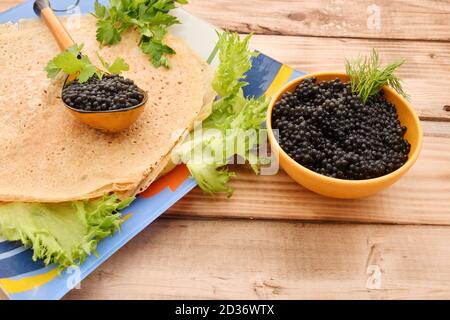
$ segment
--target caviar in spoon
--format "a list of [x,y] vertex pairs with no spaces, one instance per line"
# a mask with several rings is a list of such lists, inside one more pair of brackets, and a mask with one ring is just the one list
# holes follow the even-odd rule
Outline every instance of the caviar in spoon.
[[104,75],[101,79],[96,76],[94,76],[84,83],[77,81],[73,81],[67,84],[64,88],[62,94],[63,101],[69,106],[78,110],[98,112],[99,111],[112,111],[132,108],[142,103],[144,99],[144,94],[141,89],[137,87],[133,80],[125,78],[119,75]]

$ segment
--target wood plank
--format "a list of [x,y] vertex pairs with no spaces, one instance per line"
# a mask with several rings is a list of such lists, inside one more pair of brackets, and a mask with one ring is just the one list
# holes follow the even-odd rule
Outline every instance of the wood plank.
[[[370,199],[351,202],[330,200],[311,194],[295,184],[283,173],[275,177],[263,177],[256,179],[250,172],[242,172],[241,178],[234,183],[238,191],[232,201],[221,198],[211,198],[196,190],[171,210],[171,214],[180,215],[206,216],[279,218],[312,220],[319,219],[405,223],[413,223],[448,224],[449,218],[445,205],[449,205],[449,200],[445,193],[448,189],[448,144],[448,139],[444,137],[428,136],[425,142],[424,153],[412,172],[391,189]],[[440,83],[446,83],[450,70],[448,62],[450,60],[449,45],[445,43],[433,42],[434,47],[430,50],[419,42],[409,41],[394,41],[310,38],[270,36],[255,36],[252,44],[266,53],[299,69],[309,72],[321,70],[342,68],[343,57],[373,46],[383,47],[383,56],[389,60],[407,55],[408,62],[401,74],[405,79],[407,90],[412,93],[413,103],[424,118],[439,119],[449,119],[450,112],[443,112],[441,104],[450,104],[450,92]],[[432,215],[424,215],[421,209],[434,199],[437,211]],[[290,196],[281,207],[277,207],[281,193],[277,188],[282,192],[286,191]],[[437,164],[444,168],[442,173],[430,172],[429,167]],[[409,186],[417,179],[424,179],[424,184]],[[421,70],[428,70],[420,84],[417,79],[422,78]],[[427,190],[433,190],[433,199],[428,198]],[[445,125],[436,124],[446,132],[450,131]],[[398,199],[409,200],[401,204]],[[250,187],[251,192],[241,190]],[[437,177],[433,181],[430,174]],[[361,214],[361,209],[369,214]],[[339,210],[333,210],[336,205]],[[421,88],[422,83],[425,89]]]
[[[70,299],[337,299],[438,299],[450,298],[450,227],[317,224],[306,224],[290,222],[247,221],[241,220],[215,221],[203,221],[160,219],[134,239],[80,284],[82,289],[73,291],[65,298]],[[379,282],[371,283],[374,270],[380,272]]]
[[254,32],[258,34],[291,35],[300,36],[348,37],[398,39],[435,40],[450,40],[450,2],[435,0],[409,1],[405,0],[379,0],[375,2],[371,0],[318,0],[314,1],[304,0],[279,0],[275,1],[267,0],[249,0],[245,1],[225,0],[210,1],[206,0],[191,0],[187,8],[191,12],[217,26],[244,33]]
[[367,54],[374,48],[378,48],[384,62],[389,62],[403,58],[407,61],[398,71],[399,76],[403,79],[406,92],[411,96],[411,102],[422,119],[435,120],[445,120],[450,121],[450,112],[444,110],[444,105],[450,105],[450,90],[447,89],[450,82],[450,43],[436,42],[404,41],[360,39],[343,39],[308,37],[255,36],[254,36],[251,43],[253,47],[274,58],[297,69],[308,73],[322,71],[345,71],[345,58],[351,58],[356,56],[360,53]]
[[276,59],[304,72],[311,72],[333,70],[344,70],[344,57],[352,57],[360,53],[367,53],[373,48],[379,48],[384,61],[391,61],[401,58],[405,58],[407,62],[399,71],[399,75],[403,78],[406,91],[410,94],[412,103],[423,120],[443,120],[450,121],[450,111],[445,111],[444,107],[450,105],[450,92],[447,88],[447,83],[450,83],[450,42],[430,42],[410,41],[383,40],[371,39],[344,39],[309,37],[254,36],[252,43],[253,47]]
[[197,188],[182,199],[170,209],[167,214],[174,217],[186,216],[231,218],[230,217],[265,219],[297,219],[311,221],[351,221],[377,223],[416,224],[433,224],[450,225],[450,123],[424,122],[425,137],[422,152],[415,166],[399,181],[387,190],[368,198],[355,200],[343,200],[327,198],[315,194],[298,185],[282,171],[274,176],[256,176],[249,170],[239,169],[238,176],[231,184],[236,189],[233,197],[229,199],[224,196],[209,196]]
[[[370,0],[321,0],[317,1],[299,0],[280,0],[276,1],[266,0],[250,0],[243,2],[231,0],[192,0],[186,7],[192,13],[220,27],[244,33],[254,32],[260,34],[293,35],[335,37],[379,38],[390,39],[443,40],[450,41],[450,5],[449,1],[429,0],[416,1],[400,0],[380,0],[375,3]],[[0,4],[0,12],[22,2],[18,0],[2,0]],[[380,23],[376,23],[378,15]]]
[[[450,92],[447,88],[447,83],[450,83],[450,42],[429,42],[425,43],[418,41],[406,41],[367,39],[344,39],[309,37],[255,36],[252,41],[253,46],[266,54],[295,68],[307,72],[334,70],[344,70],[344,57],[353,57],[360,52],[367,53],[373,48],[379,48],[385,61],[391,61],[401,58],[405,58],[407,62],[399,71],[399,75],[404,79],[406,91],[411,95],[412,102],[422,119],[433,120],[445,120],[450,121],[450,112],[444,110],[444,106],[450,105]],[[205,8],[210,11],[211,4],[205,4]],[[203,1],[193,1],[195,9],[197,3]],[[312,2],[315,6],[316,2]],[[446,29],[450,32],[450,28]]]
[[[67,299],[174,298],[263,298],[276,299],[347,298],[351,299],[372,298],[380,299],[407,298],[450,298],[450,292],[450,231],[449,227],[316,224],[305,224],[293,221],[280,222],[233,220],[193,220],[161,219],[136,238],[82,283],[82,289],[70,293]],[[193,200],[184,199],[186,208],[181,208],[182,203],[173,208],[171,215],[195,215],[206,217],[249,217],[255,212],[265,212],[263,218],[280,218],[314,220],[319,216],[332,220],[348,220],[385,222],[410,223],[448,223],[449,194],[449,128],[447,124],[424,122],[426,133],[424,153],[413,171],[392,189],[372,199],[338,202],[313,195],[299,187],[282,174],[275,177],[255,177],[246,171],[235,183],[236,188],[246,188],[246,196],[238,189],[234,199],[199,199],[205,195],[195,190]],[[305,21],[301,28],[295,22],[273,19],[271,14],[279,15],[268,0],[264,5],[251,0],[247,3],[227,2],[228,8],[218,1],[191,0],[198,11],[203,9],[204,19],[228,19],[229,25],[236,23],[266,32],[272,32],[271,26],[264,31],[268,19],[277,27],[320,36],[335,36],[341,32],[345,37],[398,37],[407,30],[404,24],[421,26],[408,35],[409,39],[449,39],[448,2],[424,1],[420,4],[403,1],[379,1],[385,14],[385,6],[402,4],[401,12],[387,17],[383,15],[383,26],[379,35],[367,35],[352,26],[340,31],[340,22],[330,8],[332,19],[320,20],[321,12],[317,13],[318,20],[302,20],[302,12],[293,10],[295,14],[287,18]],[[447,96],[441,92],[442,100],[433,100],[433,93],[439,93],[434,85],[426,88],[430,103],[424,98],[420,101],[422,117],[432,119],[445,119],[445,114],[436,114],[436,105],[448,102]],[[381,271],[381,288],[367,289],[369,265]],[[448,66],[448,51],[434,47],[430,57],[441,59],[440,65],[445,71]],[[419,52],[419,62],[413,62],[429,71],[429,62],[424,61],[425,45],[416,42],[411,52]],[[316,6],[304,0],[290,3],[284,1],[277,3],[287,10],[297,4]],[[312,56],[307,59],[297,61],[299,66],[317,66]],[[0,4],[0,12],[19,0],[3,0]],[[236,11],[225,17],[214,16],[236,6]],[[388,57],[399,50],[390,41]],[[323,1],[316,4],[342,5],[342,1]],[[436,78],[446,80],[445,74],[433,66],[431,70],[440,72]],[[283,193],[274,193],[272,188],[279,182]],[[251,16],[242,16],[243,8],[248,5],[246,10]],[[324,42],[317,50],[328,51]],[[213,5],[210,12],[200,7]],[[280,195],[287,198],[283,203],[277,199]],[[387,21],[396,27],[385,28]],[[352,1],[356,9],[361,2]],[[284,54],[272,44],[274,51]],[[406,216],[409,210],[413,216]]]

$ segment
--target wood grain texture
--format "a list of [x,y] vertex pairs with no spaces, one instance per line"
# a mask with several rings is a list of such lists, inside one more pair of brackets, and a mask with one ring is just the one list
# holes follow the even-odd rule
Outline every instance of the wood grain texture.
[[[261,34],[304,36],[339,37],[390,39],[441,40],[446,41],[450,40],[450,5],[449,1],[431,0],[414,1],[402,0],[380,0],[375,3],[370,0],[321,0],[317,1],[301,0],[249,0],[244,2],[232,0],[193,0],[185,7],[192,13],[220,27],[243,33],[253,32]],[[0,12],[8,9],[22,2],[21,0],[1,0],[0,5]],[[379,28],[376,20],[378,16],[378,11],[380,20]]]
[[[450,40],[450,2],[437,0],[423,0],[419,1],[399,0],[318,0],[314,1],[306,0],[249,0],[245,1],[225,0],[191,0],[187,9],[196,15],[220,27],[244,33],[254,32],[260,34],[303,36],[342,37],[429,40]],[[379,25],[376,20],[379,15]]]
[[341,200],[322,197],[311,192],[298,185],[283,172],[273,176],[264,176],[256,177],[251,170],[239,169],[237,178],[233,181],[232,186],[236,189],[233,197],[229,199],[224,196],[212,196],[207,195],[197,188],[182,199],[169,210],[167,214],[173,216],[230,217],[276,219],[290,219],[332,221],[351,221],[381,223],[412,224],[433,224],[450,225],[450,123],[440,122],[423,122],[425,134],[422,152],[416,164],[406,175],[390,188],[369,198],[356,200]]
[[404,41],[365,39],[343,39],[308,37],[261,36],[254,36],[251,43],[253,47],[270,56],[294,68],[308,73],[322,71],[345,71],[345,58],[355,57],[360,53],[367,54],[374,48],[378,48],[384,62],[390,62],[403,58],[407,61],[398,71],[398,75],[403,79],[406,92],[410,95],[412,105],[422,119],[450,121],[450,112],[444,110],[444,105],[450,105],[450,91],[447,87],[450,83],[450,42],[436,42]]
[[[403,58],[407,59],[405,65],[397,72],[404,81],[406,91],[410,94],[412,104],[422,119],[431,120],[443,120],[450,121],[450,111],[445,111],[444,106],[450,105],[450,91],[447,86],[450,81],[450,42],[431,41],[426,43],[419,41],[407,41],[368,39],[345,39],[313,37],[293,37],[258,35],[252,38],[252,46],[270,56],[297,69],[308,73],[320,71],[339,70],[344,71],[344,62],[346,57],[350,58],[356,56],[360,53],[368,53],[373,48],[378,48],[384,60],[388,62]],[[202,8],[211,12],[213,7],[217,9],[219,4],[215,1],[193,0],[187,8],[195,14],[199,14],[198,10]],[[304,4],[301,0],[290,5],[301,6],[305,5],[322,6],[316,8],[326,8],[325,4],[320,1],[308,1]],[[224,10],[229,10],[233,3],[237,12],[245,12],[236,1],[225,1]],[[408,5],[417,8],[427,8],[427,4],[417,5]],[[430,33],[435,32],[422,26],[420,30]],[[288,10],[287,1],[282,1],[280,5]],[[403,1],[392,1],[397,6],[403,5]],[[398,30],[393,21],[388,23],[392,23],[389,28]],[[450,17],[448,20],[449,26],[446,30],[450,33]],[[401,19],[397,17],[394,22],[398,24]],[[268,2],[259,7],[267,8]],[[10,5],[17,0],[8,0]],[[440,7],[428,8],[433,11]],[[434,5],[434,1],[430,1],[429,6]],[[383,3],[382,8],[389,5]],[[238,30],[244,32],[247,30]]]
[[[83,282],[80,290],[73,290],[66,299],[316,299],[403,299],[410,298],[429,299],[450,298],[450,228],[445,227],[357,225],[307,224],[288,222],[244,221],[201,221],[160,219],[140,234]],[[381,272],[380,282],[370,283],[376,270]]]

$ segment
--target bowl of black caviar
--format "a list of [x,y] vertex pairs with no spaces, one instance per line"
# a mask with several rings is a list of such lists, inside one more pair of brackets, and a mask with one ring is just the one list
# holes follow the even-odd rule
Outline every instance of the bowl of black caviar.
[[65,105],[74,116],[86,124],[94,128],[107,132],[119,132],[128,128],[133,124],[144,110],[145,105],[148,99],[148,94],[137,86],[133,80],[125,78],[119,75],[112,75],[106,74],[100,79],[96,76],[92,77],[85,83],[81,83],[68,77],[64,85],[62,93],[62,99]]
[[371,96],[365,101],[353,91],[349,76],[345,73],[330,73],[311,74],[297,79],[284,86],[274,97],[269,107],[266,120],[272,151],[276,153],[280,164],[287,174],[300,184],[310,190],[328,197],[351,199],[366,197],[385,189],[394,183],[410,169],[417,159],[422,145],[422,131],[419,119],[408,100],[391,87],[386,85],[378,93]]

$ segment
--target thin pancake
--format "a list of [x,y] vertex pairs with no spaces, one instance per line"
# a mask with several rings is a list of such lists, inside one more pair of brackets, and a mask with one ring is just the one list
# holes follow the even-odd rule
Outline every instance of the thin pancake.
[[[204,77],[204,86],[205,94],[203,102],[203,106],[199,113],[190,127],[189,130],[186,130],[183,135],[172,149],[171,151],[183,143],[189,132],[193,130],[195,124],[204,120],[211,114],[213,101],[217,94],[213,89],[211,85],[214,75],[213,71],[209,68],[205,66]],[[177,166],[172,161],[171,157],[171,153],[169,153],[162,162],[160,166],[153,171],[153,172],[143,179],[141,183],[135,191],[134,194],[140,193],[144,191],[157,179],[173,170]]]
[[54,82],[47,80],[43,67],[59,50],[46,27],[38,21],[27,21],[19,26],[19,30],[4,32],[0,30],[0,54],[5,58],[0,60],[0,138],[0,201],[55,202],[94,198],[109,192],[133,193],[149,185],[164,167],[175,144],[180,142],[202,110],[202,106],[211,104],[210,89],[205,83],[205,75],[210,74],[208,66],[197,57],[195,53],[176,37],[169,35],[165,39],[178,53],[170,58],[171,70],[153,68],[146,55],[142,54],[136,44],[138,35],[134,32],[124,34],[122,42],[110,48],[99,48],[95,38],[95,19],[86,15],[81,20],[80,28],[70,23],[68,27],[76,42],[85,44],[84,52],[96,63],[95,54],[96,50],[110,62],[120,55],[130,64],[130,71],[123,75],[132,79],[142,88],[149,92],[149,102],[144,113],[132,127],[123,133],[111,135],[102,133],[86,126],[70,116],[60,100],[61,80]]

